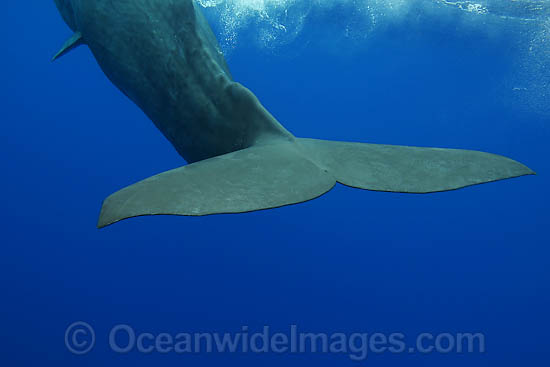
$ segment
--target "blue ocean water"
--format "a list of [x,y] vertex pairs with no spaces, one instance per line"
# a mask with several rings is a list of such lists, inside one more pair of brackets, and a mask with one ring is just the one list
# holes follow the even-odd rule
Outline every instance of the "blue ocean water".
[[[295,135],[336,140],[473,149],[506,155],[530,166],[538,175],[430,195],[404,195],[356,190],[339,185],[318,200],[283,208],[246,214],[202,217],[147,217],[128,220],[101,230],[95,228],[101,202],[109,194],[136,181],[184,163],[150,121],[106,79],[87,48],[82,46],[53,64],[48,61],[70,34],[52,2],[6,2],[2,67],[3,132],[0,136],[2,163],[2,222],[0,364],[4,366],[32,366],[45,363],[59,366],[138,365],[323,366],[438,366],[549,365],[550,291],[548,213],[550,114],[550,15],[547,1],[510,3],[501,1],[453,2],[443,1],[304,1],[201,0],[219,38],[235,79],[250,88],[270,111]],[[246,352],[163,352],[156,339],[196,333],[260,334],[264,329],[289,336],[292,330],[351,338],[355,334],[403,335],[405,350],[377,352],[370,343],[367,358],[362,358],[361,337],[345,352]],[[409,352],[421,334],[448,341],[460,333],[478,333],[484,337],[484,351]],[[127,325],[152,350],[118,353],[109,339],[116,325]],[[70,324],[84,322],[94,329],[94,347],[82,356],[70,351],[91,341],[91,334],[70,335]],[[132,341],[120,331],[114,340],[120,347]]]

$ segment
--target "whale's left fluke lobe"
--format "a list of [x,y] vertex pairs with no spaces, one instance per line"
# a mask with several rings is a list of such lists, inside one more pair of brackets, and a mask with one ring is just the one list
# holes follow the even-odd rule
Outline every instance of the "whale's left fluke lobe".
[[331,189],[337,183],[333,176],[303,155],[295,143],[286,142],[253,147],[198,162],[156,175],[125,188],[111,195],[104,201],[98,223],[100,228],[130,217],[165,214],[195,216],[214,214],[240,213],[278,207],[303,202],[319,197]]

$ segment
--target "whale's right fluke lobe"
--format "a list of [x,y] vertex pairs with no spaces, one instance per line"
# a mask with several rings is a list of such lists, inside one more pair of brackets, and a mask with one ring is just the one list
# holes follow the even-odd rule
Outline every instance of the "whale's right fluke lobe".
[[453,190],[469,186],[516,177],[535,174],[532,170],[520,163],[502,156],[478,151],[454,149],[428,148],[403,146],[343,142],[309,139],[299,139],[307,154],[323,168],[329,171],[339,183],[352,187],[377,191],[412,193],[429,193]]

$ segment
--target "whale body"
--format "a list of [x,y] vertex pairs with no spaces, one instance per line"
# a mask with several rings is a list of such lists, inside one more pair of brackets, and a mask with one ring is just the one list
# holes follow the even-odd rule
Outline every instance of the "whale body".
[[348,186],[369,190],[410,193],[427,193],[443,191],[535,173],[527,167],[506,157],[477,151],[354,143],[298,138],[285,129],[262,105],[253,93],[233,79],[214,35],[199,6],[192,0],[54,0],[62,16],[74,33],[53,58],[58,58],[81,45],[88,46],[102,70],[112,83],[143,111],[189,164],[154,176],[122,189],[105,199],[98,223],[100,228],[130,217],[165,214],[182,215],[203,215],[221,213],[238,213],[283,206],[313,199],[327,192],[338,182]]

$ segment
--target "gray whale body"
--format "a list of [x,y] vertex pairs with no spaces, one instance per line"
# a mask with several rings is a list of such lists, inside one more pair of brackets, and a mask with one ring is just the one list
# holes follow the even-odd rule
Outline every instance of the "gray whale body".
[[338,182],[351,187],[371,190],[408,193],[427,193],[443,191],[535,173],[527,167],[506,157],[477,151],[342,142],[297,138],[282,126],[262,105],[251,91],[234,81],[215,37],[203,14],[193,0],[54,0],[62,16],[74,33],[55,56],[54,60],[81,45],[87,44],[107,78],[143,111],[189,164],[148,178],[112,194],[104,201],[98,223],[100,228],[130,217],[165,214],[194,216],[221,213],[238,213],[278,207],[310,200],[326,193]]

